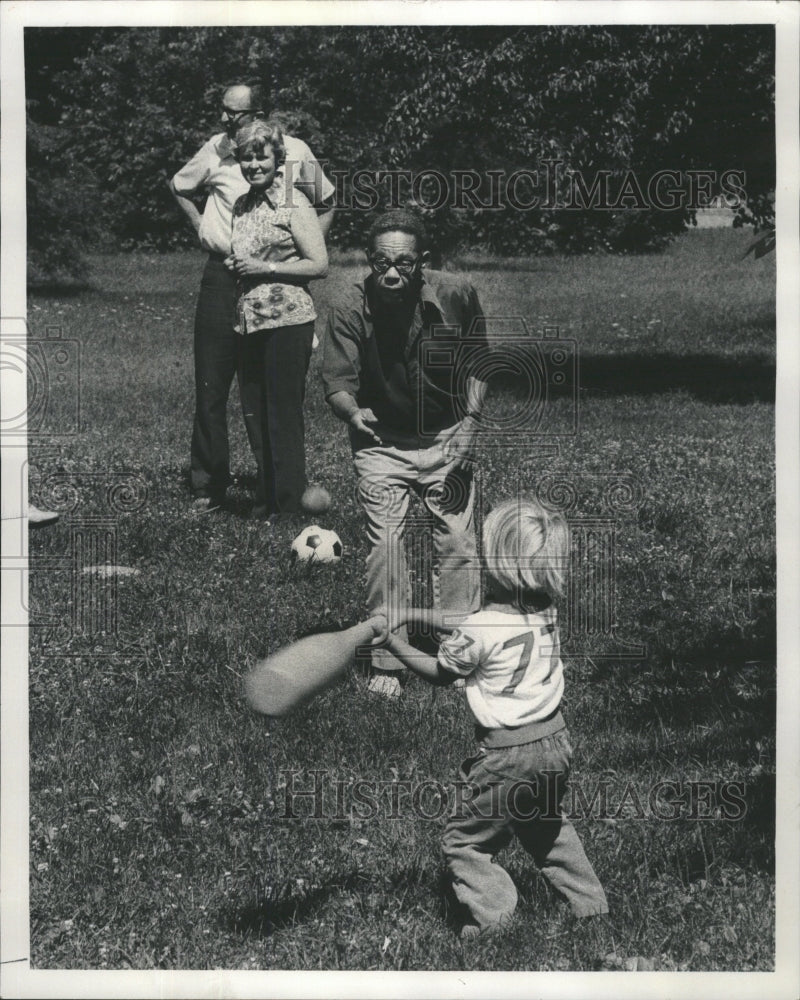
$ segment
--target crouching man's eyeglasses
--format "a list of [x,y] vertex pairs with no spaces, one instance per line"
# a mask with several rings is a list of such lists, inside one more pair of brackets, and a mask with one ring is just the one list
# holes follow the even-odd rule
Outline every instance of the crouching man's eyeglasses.
[[375,274],[382,275],[387,273],[393,266],[400,276],[407,277],[412,275],[419,262],[419,258],[414,259],[404,258],[397,261],[392,261],[385,257],[379,256],[369,258],[369,263],[371,268]]

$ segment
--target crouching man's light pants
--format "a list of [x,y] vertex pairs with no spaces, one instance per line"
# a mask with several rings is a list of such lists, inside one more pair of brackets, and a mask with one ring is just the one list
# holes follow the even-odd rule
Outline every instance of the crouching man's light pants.
[[[430,552],[433,559],[433,589],[435,606],[450,611],[469,613],[477,609],[480,602],[480,573],[477,555],[474,513],[475,487],[473,472],[448,459],[441,445],[435,443],[428,448],[385,445],[360,448],[354,451],[354,463],[358,481],[358,497],[366,516],[369,548],[366,565],[367,609],[371,613],[382,607],[390,609],[406,607],[410,599],[404,540],[412,492],[419,496],[432,517],[432,545],[421,550]],[[388,650],[374,649],[372,655],[373,667],[382,670],[400,670],[404,667]]]

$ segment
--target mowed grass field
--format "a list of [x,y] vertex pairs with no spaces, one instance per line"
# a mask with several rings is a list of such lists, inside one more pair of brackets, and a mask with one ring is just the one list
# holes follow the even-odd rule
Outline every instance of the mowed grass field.
[[[339,533],[347,550],[339,565],[297,570],[289,562],[291,526],[266,527],[247,518],[253,468],[234,391],[229,414],[235,484],[227,513],[193,515],[187,481],[193,399],[192,321],[203,256],[196,254],[111,256],[95,261],[94,290],[71,296],[30,298],[28,319],[35,337],[54,325],[81,345],[81,434],[31,444],[32,498],[66,510],[57,526],[31,535],[31,615],[56,624],[32,628],[30,649],[31,953],[33,967],[114,969],[579,970],[634,967],[673,970],[770,970],[774,963],[775,600],[773,419],[774,259],[740,259],[752,235],[734,230],[692,231],[661,255],[497,262],[469,258],[453,263],[473,279],[489,317],[522,317],[537,335],[547,326],[580,345],[579,433],[561,438],[482,442],[483,503],[492,503],[555,473],[579,485],[578,517],[603,513],[584,493],[616,474],[638,484],[636,502],[615,517],[615,630],[591,628],[566,646],[566,713],[574,747],[575,823],[610,899],[610,918],[576,922],[516,845],[502,856],[521,893],[517,916],[506,935],[460,947],[443,902],[439,842],[443,822],[433,782],[447,785],[474,743],[464,693],[411,681],[397,702],[370,695],[358,671],[293,717],[274,722],[252,715],[241,700],[241,677],[255,659],[312,630],[339,628],[363,617],[365,544],[344,427],[327,411],[316,355],[307,381],[308,476],[331,490],[334,507],[318,520]],[[69,628],[82,579],[69,571],[73,528],[91,518],[112,518],[117,562],[139,572],[108,584],[104,599],[116,599],[116,635]],[[314,292],[320,313],[364,268],[344,257]],[[127,513],[109,507],[109,490],[124,472],[140,478],[142,491]],[[525,387],[499,378],[489,406],[497,414],[516,412]],[[310,795],[287,811],[286,786],[308,791],[316,781],[324,800],[315,819]],[[72,403],[54,395],[48,422]],[[637,658],[619,658],[632,643],[646,648]],[[365,806],[362,781],[377,803]]]

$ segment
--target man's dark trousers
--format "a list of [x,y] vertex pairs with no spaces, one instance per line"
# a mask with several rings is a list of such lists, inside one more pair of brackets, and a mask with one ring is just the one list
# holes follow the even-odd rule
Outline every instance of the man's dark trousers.
[[204,270],[196,311],[194,339],[196,406],[191,448],[191,488],[195,495],[221,499],[230,481],[229,452],[226,412],[230,387],[238,364],[238,335],[234,332],[235,276],[224,266],[222,254],[211,254]]

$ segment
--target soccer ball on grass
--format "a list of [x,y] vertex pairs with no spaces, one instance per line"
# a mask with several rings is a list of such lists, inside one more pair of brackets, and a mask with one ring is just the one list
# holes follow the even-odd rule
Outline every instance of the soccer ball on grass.
[[312,525],[303,529],[291,544],[291,559],[296,562],[335,563],[341,559],[343,547],[338,535],[334,531],[322,528],[317,525]]

